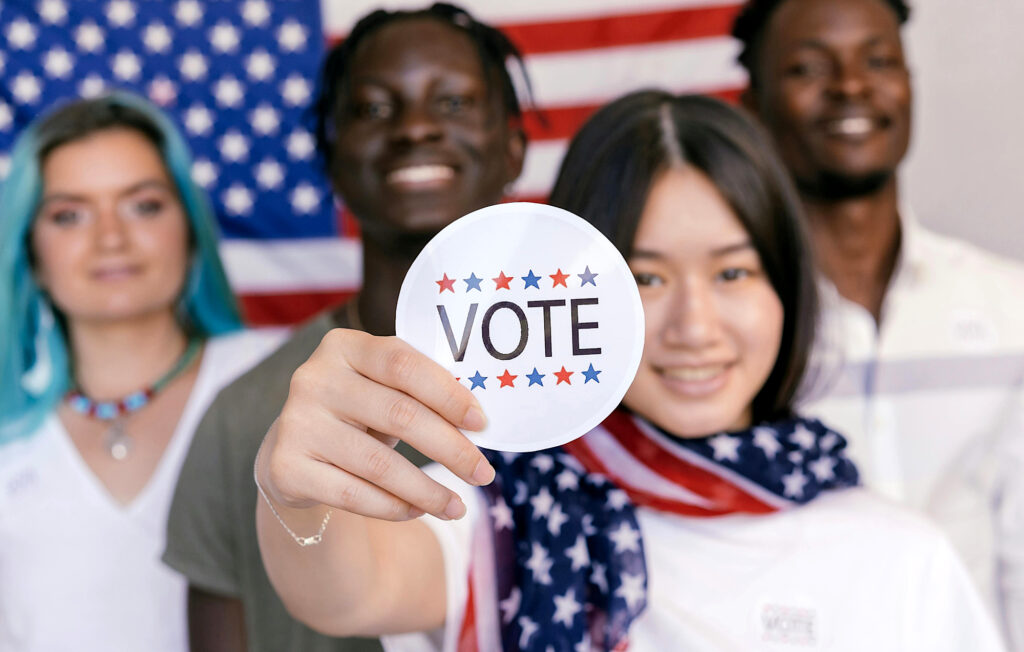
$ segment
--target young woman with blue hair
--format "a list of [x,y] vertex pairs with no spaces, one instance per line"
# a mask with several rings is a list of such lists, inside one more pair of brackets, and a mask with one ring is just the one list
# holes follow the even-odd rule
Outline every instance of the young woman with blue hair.
[[185,583],[159,562],[170,496],[196,423],[219,389],[262,357],[278,340],[278,333],[241,333],[241,317],[217,254],[217,233],[208,200],[190,178],[191,159],[183,138],[166,116],[142,98],[119,92],[94,99],[73,101],[36,120],[19,138],[0,197],[0,462],[0,646],[4,650],[186,650]]

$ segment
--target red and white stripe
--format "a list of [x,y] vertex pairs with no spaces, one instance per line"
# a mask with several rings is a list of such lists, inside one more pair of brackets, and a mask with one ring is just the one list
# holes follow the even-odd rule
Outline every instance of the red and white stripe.
[[[740,3],[735,0],[639,0],[627,4],[617,0],[522,0],[516,3],[494,0],[465,0],[459,3],[481,20],[500,27],[522,49],[538,107],[544,112],[548,126],[543,126],[534,113],[524,119],[530,140],[523,172],[513,189],[515,198],[542,202],[550,189],[570,137],[597,107],[629,91],[655,87],[677,92],[706,93],[733,100],[746,83],[744,70],[734,61],[739,47],[727,34]],[[228,241],[222,247],[232,284],[241,297],[251,323],[293,323],[355,292],[360,284],[360,252],[355,240],[347,233],[341,238],[264,242]],[[357,19],[374,9],[421,8],[430,0],[380,2],[376,0],[322,0],[323,23],[327,41],[342,39]]]
[[586,436],[563,446],[591,472],[599,473],[611,479],[615,485],[627,493],[634,504],[691,517],[712,517],[735,513],[765,514],[792,506],[791,502],[778,496],[722,466],[716,464],[674,443],[655,429],[634,419],[625,411],[616,411]]

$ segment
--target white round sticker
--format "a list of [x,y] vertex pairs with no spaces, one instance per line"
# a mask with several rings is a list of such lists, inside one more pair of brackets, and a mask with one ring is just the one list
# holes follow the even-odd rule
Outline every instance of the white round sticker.
[[503,451],[534,451],[563,444],[588,432],[616,408],[634,378],[642,353],[644,333],[643,309],[633,275],[615,247],[594,227],[568,211],[541,204],[511,203],[482,208],[452,223],[430,241],[411,266],[401,288],[396,315],[396,335],[443,366],[476,395],[489,421],[486,430],[466,433],[478,446]]

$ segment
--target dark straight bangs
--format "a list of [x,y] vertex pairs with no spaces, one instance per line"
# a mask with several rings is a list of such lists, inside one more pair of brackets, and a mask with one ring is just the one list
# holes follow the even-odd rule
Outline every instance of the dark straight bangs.
[[580,215],[607,236],[627,259],[632,253],[633,240],[652,184],[664,170],[677,165],[694,165],[714,183],[750,236],[770,281],[784,308],[784,322],[778,357],[767,381],[751,402],[754,422],[790,417],[814,341],[818,304],[812,257],[795,191],[766,134],[741,111],[715,99],[698,96],[676,96],[660,91],[641,91],[624,97],[600,109],[581,129],[568,148],[549,202]]

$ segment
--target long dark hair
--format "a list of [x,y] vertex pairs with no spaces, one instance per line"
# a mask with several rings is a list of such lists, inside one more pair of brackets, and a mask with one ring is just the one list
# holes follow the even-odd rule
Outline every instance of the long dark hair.
[[623,97],[600,109],[575,136],[564,159],[549,203],[580,215],[607,236],[627,259],[631,255],[635,234],[652,184],[664,170],[674,166],[691,165],[703,172],[719,190],[748,233],[785,312],[779,355],[769,376],[751,404],[754,423],[790,416],[814,340],[818,303],[812,257],[795,190],[767,135],[741,111],[717,100],[700,96],[677,96],[661,91],[640,91]]

